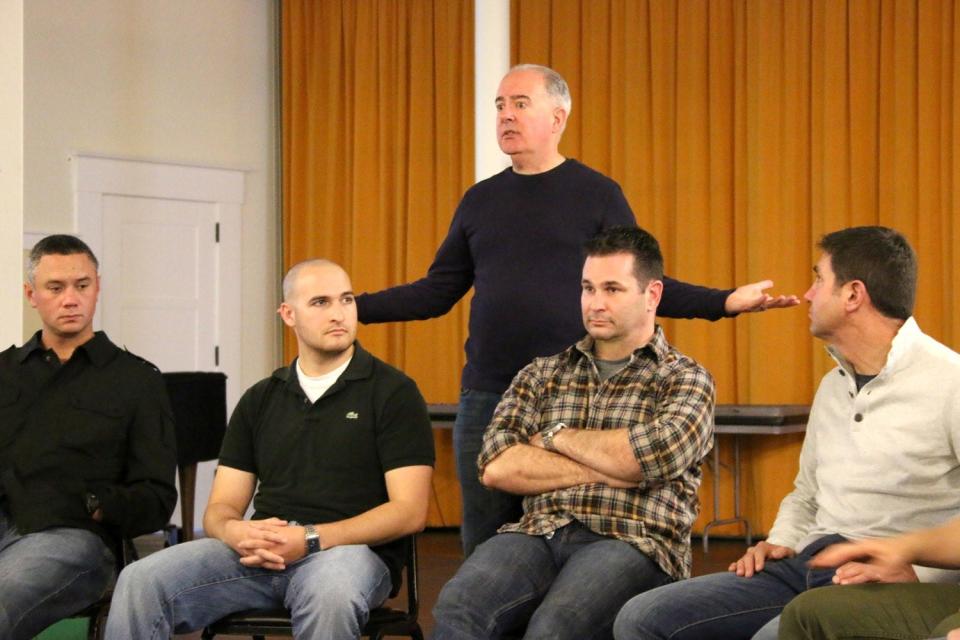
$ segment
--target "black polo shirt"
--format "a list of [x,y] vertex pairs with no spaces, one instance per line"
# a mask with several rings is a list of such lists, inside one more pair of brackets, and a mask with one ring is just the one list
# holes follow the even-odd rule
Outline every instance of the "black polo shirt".
[[[0,354],[0,498],[21,535],[57,526],[84,528],[98,533],[115,549],[118,536],[131,537],[158,530],[166,524],[178,498],[174,482],[176,459],[172,414],[161,374],[151,364],[115,346],[102,331],[76,349],[69,361],[61,364],[54,351],[45,349],[38,332],[21,348],[11,347]],[[102,504],[103,524],[93,521],[86,510],[85,493],[96,493]]]
[[[300,387],[296,372],[296,361],[253,386],[242,397],[231,418],[221,450],[220,464],[255,474],[260,482],[254,499],[255,519],[274,517],[310,523],[333,522],[356,516],[389,501],[384,475],[389,470],[412,465],[434,465],[433,435],[426,405],[415,383],[401,372],[369,354],[356,343],[353,358],[341,377],[315,403],[311,403]],[[373,548],[388,566],[397,586],[404,555],[403,540],[399,540]]]

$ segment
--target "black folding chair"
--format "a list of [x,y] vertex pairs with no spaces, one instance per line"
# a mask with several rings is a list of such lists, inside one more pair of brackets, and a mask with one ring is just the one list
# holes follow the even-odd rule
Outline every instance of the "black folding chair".
[[[415,535],[410,537],[407,546],[407,555],[405,564],[407,605],[405,610],[385,605],[371,611],[368,621],[361,634],[375,640],[381,640],[386,636],[408,636],[416,640],[423,640],[424,636],[418,621],[418,577],[416,539]],[[205,628],[202,633],[203,640],[211,640],[217,635],[232,635],[251,636],[256,640],[263,640],[267,636],[280,636],[293,637],[293,632],[289,611],[283,608],[276,609],[248,610],[232,614]]]

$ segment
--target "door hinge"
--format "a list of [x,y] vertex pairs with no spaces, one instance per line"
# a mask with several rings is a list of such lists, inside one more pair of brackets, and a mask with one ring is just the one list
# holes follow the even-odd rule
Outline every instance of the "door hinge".
[[215,242],[218,243],[220,242],[220,223],[218,222],[216,223],[215,224]]
[[219,347],[218,345],[214,347],[214,352],[215,366],[219,366]]

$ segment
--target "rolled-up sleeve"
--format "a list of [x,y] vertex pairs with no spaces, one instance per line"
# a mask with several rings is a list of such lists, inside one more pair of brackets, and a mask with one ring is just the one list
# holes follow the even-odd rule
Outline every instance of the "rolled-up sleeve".
[[702,367],[692,365],[673,372],[662,383],[657,392],[662,401],[657,403],[653,416],[649,421],[631,426],[629,430],[629,439],[636,459],[645,478],[666,480],[676,478],[705,457],[712,447],[715,388],[712,376]]
[[479,477],[482,477],[487,465],[506,450],[517,444],[528,442],[530,438],[540,430],[541,417],[540,406],[542,398],[543,376],[541,370],[542,362],[536,360],[517,374],[496,409],[490,425],[486,428],[481,449],[477,462]]

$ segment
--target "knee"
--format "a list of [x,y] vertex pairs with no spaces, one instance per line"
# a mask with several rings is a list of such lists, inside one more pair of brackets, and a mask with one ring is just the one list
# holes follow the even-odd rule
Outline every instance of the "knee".
[[366,593],[352,585],[336,584],[330,584],[316,589],[312,589],[308,599],[317,610],[325,610],[365,621],[369,613],[370,607]]
[[493,594],[503,592],[497,585],[499,576],[484,564],[476,562],[476,552],[442,588],[433,610],[434,618],[458,627],[484,625],[496,616],[501,605]]
[[304,616],[311,618],[317,615],[341,619],[345,617],[356,620],[362,624],[368,617],[370,609],[380,605],[390,592],[390,576],[388,568],[366,548],[337,547],[322,553],[331,554],[322,571],[322,579],[310,579],[317,576],[315,572],[307,571],[297,576],[288,589],[286,605],[293,611],[302,611]]
[[806,637],[816,629],[820,628],[820,616],[825,615],[829,616],[836,606],[836,590],[824,589],[813,589],[800,594],[785,607],[780,616],[780,633],[787,637]]
[[591,632],[590,638],[610,636],[612,622],[608,619],[599,624],[592,625],[589,630],[585,628],[584,617],[581,613],[581,607],[573,606],[566,606],[548,599],[539,604],[530,618],[524,634],[524,639],[548,639],[578,637],[588,637],[580,633]]
[[433,609],[434,617],[443,617],[454,611],[461,611],[471,605],[471,592],[469,576],[462,575],[466,573],[461,569],[449,580],[442,587]]
[[628,601],[621,609],[615,619],[613,627],[613,635],[616,640],[636,640],[663,637],[656,629],[657,610],[663,608],[658,606],[649,592],[637,596]]
[[156,595],[161,596],[165,585],[171,574],[183,569],[183,565],[177,562],[176,551],[182,551],[177,546],[159,551],[124,567],[120,573],[114,591],[113,602],[123,602],[131,598],[141,599],[145,595]]
[[285,605],[290,610],[295,634],[309,636],[317,634],[321,630],[326,634],[339,637],[359,634],[360,630],[368,619],[371,606],[368,601],[365,593],[351,584],[337,584],[334,580],[331,584],[313,585],[308,589],[296,591],[288,589]]
[[114,590],[113,602],[122,602],[130,595],[134,593],[141,593],[151,588],[152,578],[153,573],[146,566],[146,560],[139,560],[130,564],[123,568],[118,577]]

